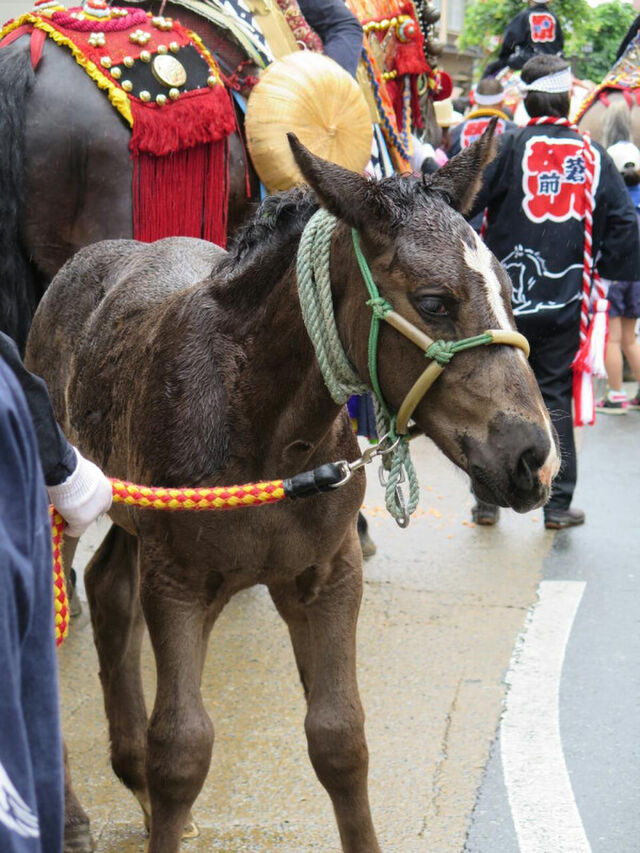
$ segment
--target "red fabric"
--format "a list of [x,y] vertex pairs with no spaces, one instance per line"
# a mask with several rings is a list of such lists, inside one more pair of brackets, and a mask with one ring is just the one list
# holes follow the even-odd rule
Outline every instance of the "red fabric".
[[399,76],[407,74],[414,75],[426,73],[430,70],[424,52],[424,37],[415,15],[413,4],[409,3],[402,7],[400,14],[409,16],[413,19],[415,26],[413,37],[405,44],[396,38],[395,45],[395,53],[393,67],[397,71]]
[[32,32],[32,26],[28,23],[17,28],[0,40],[0,49],[8,46],[21,37]]
[[[108,33],[126,31],[135,27],[144,27],[148,22],[147,13],[141,9],[126,6],[127,16],[112,18],[91,18],[79,19],[71,13],[85,13],[84,9],[78,7],[54,12],[51,16],[51,21],[60,31],[68,30],[78,33],[86,33],[99,32]],[[37,8],[34,13],[38,12]]]
[[437,71],[438,87],[432,96],[434,101],[443,100],[451,96],[453,89],[453,84],[451,76],[446,71]]
[[227,141],[198,145],[161,158],[145,152],[134,158],[133,191],[134,239],[149,242],[169,236],[186,236],[206,239],[224,247],[226,243],[228,192]]
[[222,82],[212,89],[196,90],[182,94],[177,102],[159,106],[153,102],[145,103],[131,97],[131,105],[134,120],[130,145],[132,156],[147,153],[162,156],[190,147],[223,139],[235,130],[235,116],[229,95]]
[[32,34],[30,45],[30,55],[32,67],[35,72],[41,60],[43,47],[46,37],[45,31],[35,29]]

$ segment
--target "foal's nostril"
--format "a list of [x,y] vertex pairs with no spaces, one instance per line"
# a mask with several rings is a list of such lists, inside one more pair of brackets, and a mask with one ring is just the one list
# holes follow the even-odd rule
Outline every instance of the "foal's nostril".
[[537,443],[523,451],[519,458],[516,466],[515,477],[517,484],[521,488],[531,488],[537,479],[538,472],[544,463],[549,450],[536,442]]

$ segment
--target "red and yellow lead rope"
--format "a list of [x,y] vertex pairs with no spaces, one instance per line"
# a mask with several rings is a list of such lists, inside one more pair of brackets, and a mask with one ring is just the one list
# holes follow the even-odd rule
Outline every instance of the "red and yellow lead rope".
[[[287,498],[282,480],[265,481],[235,486],[194,488],[170,488],[141,486],[112,477],[113,502],[144,508],[178,510],[221,510],[275,503]],[[61,546],[65,521],[51,506],[52,536],[54,571],[54,597],[56,644],[60,646],[68,631],[69,613],[61,554]]]

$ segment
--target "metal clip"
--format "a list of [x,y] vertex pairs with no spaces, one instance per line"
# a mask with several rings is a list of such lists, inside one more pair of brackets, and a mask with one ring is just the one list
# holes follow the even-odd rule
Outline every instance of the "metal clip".
[[[395,520],[399,527],[403,528],[403,529],[408,527],[410,522],[410,514],[409,516],[407,505],[404,494],[398,483],[395,487],[394,494],[394,498],[396,506],[402,513],[401,517],[394,516]],[[404,478],[404,467],[402,470],[402,479],[398,482],[402,482]]]
[[[380,439],[378,443],[367,448],[358,459],[351,462],[344,460],[333,463],[343,471],[343,476],[341,480],[331,486],[334,488],[339,488],[348,482],[351,478],[354,472],[360,468],[370,463],[378,456],[383,457],[395,450],[402,437],[398,437],[389,445],[385,447],[385,443],[390,439],[388,434]],[[404,473],[401,482],[404,482]]]
[[[381,465],[378,469],[378,475],[379,481],[381,486],[386,487],[388,483],[389,471]],[[404,466],[402,466],[400,471],[400,475],[398,480],[398,484],[406,482],[406,479]]]

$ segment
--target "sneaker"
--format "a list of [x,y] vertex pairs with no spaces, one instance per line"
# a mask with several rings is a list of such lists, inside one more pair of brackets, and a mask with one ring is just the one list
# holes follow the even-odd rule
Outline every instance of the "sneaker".
[[585,521],[585,514],[582,510],[572,507],[565,509],[544,509],[545,528],[555,530],[569,527],[582,525]]
[[596,402],[595,411],[605,414],[622,415],[626,414],[629,403],[628,399],[613,401],[608,398],[604,398]]
[[631,410],[640,410],[640,387],[635,396],[629,400],[627,408]]
[[492,526],[496,524],[499,516],[499,507],[491,504],[480,501],[477,502],[472,509],[472,520],[477,524],[485,526]]

